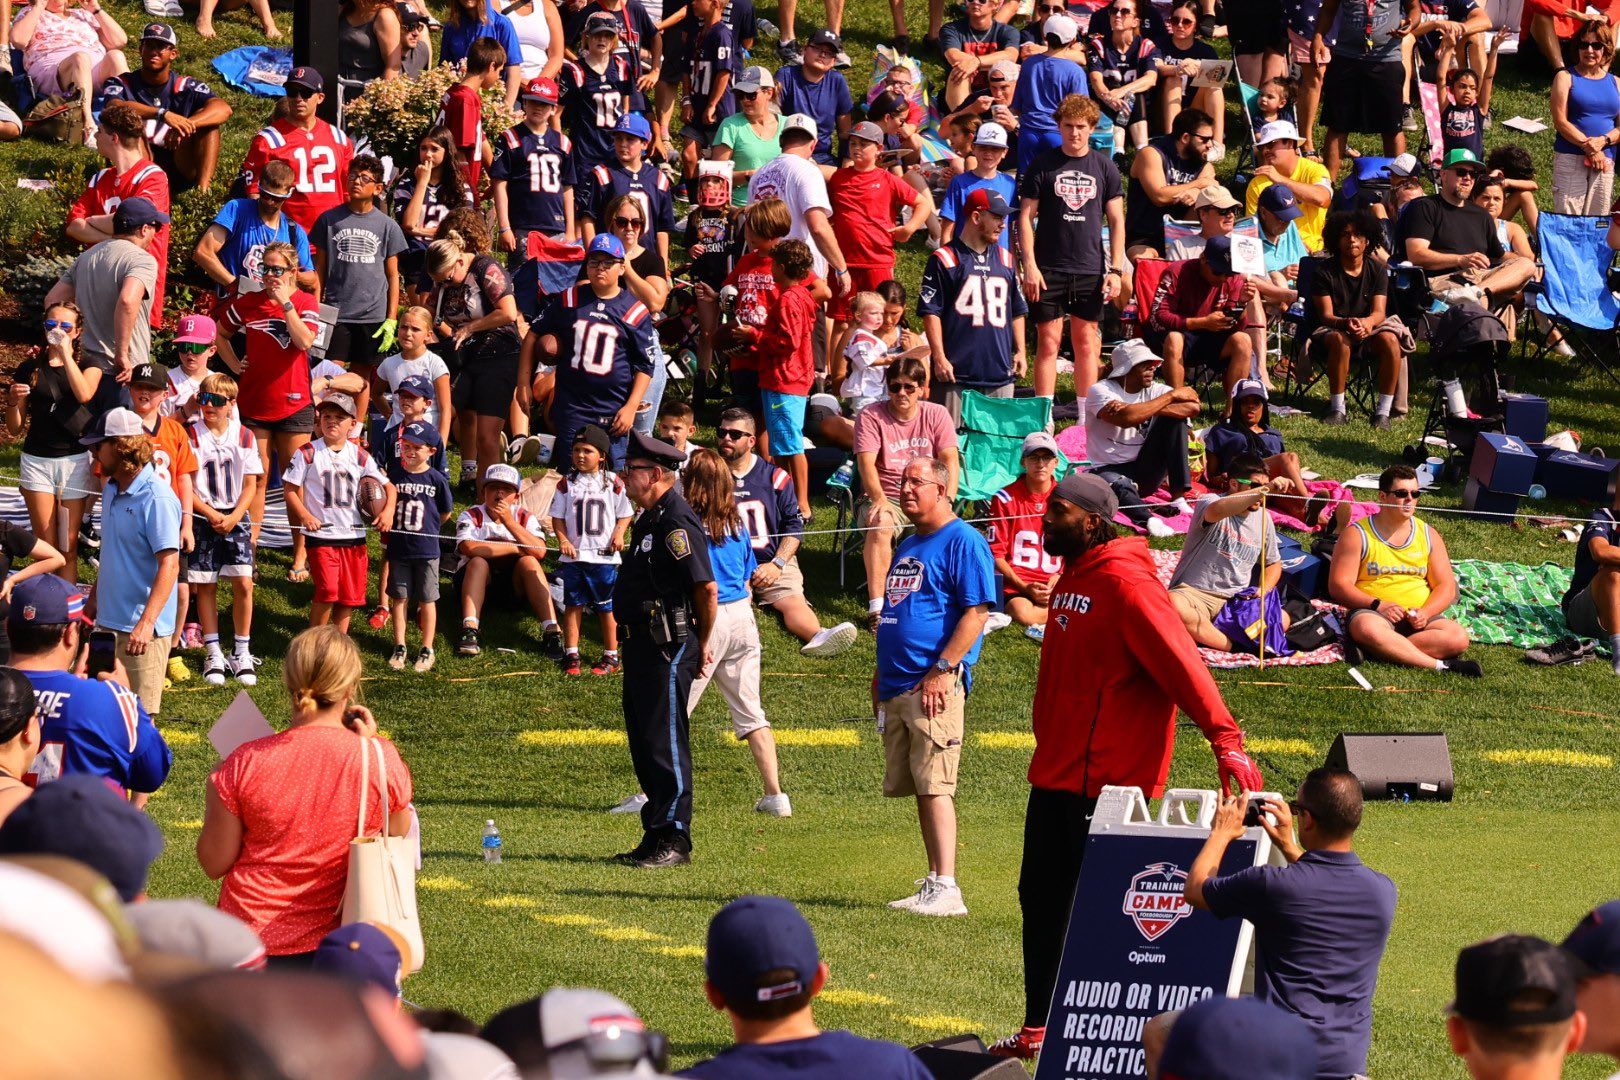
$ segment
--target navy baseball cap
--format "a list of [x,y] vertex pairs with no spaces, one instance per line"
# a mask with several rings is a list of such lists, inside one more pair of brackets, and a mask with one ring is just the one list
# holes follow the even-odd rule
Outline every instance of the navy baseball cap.
[[398,437],[403,441],[432,448],[436,450],[442,448],[443,443],[441,434],[435,426],[424,421],[417,420],[404,425]]
[[324,80],[319,70],[309,66],[299,66],[292,69],[285,82],[286,87],[297,87],[315,93],[324,93]]
[[170,215],[158,210],[150,200],[137,196],[122,201],[114,212],[113,226],[115,235],[127,235],[143,225],[164,225],[170,222]]
[[1222,235],[1208,238],[1202,256],[1205,262],[1217,273],[1228,274],[1234,273],[1231,258],[1231,240],[1229,236]]
[[1258,199],[1259,206],[1269,211],[1283,221],[1290,221],[1300,218],[1304,213],[1294,193],[1283,184],[1272,184],[1263,190]]
[[402,973],[402,959],[400,951],[389,934],[377,926],[362,921],[342,926],[322,938],[311,960],[310,970],[376,986],[393,996],[399,996]]
[[76,621],[91,625],[83,613],[85,598],[78,588],[59,576],[46,574],[25,579],[17,583],[12,591],[8,621],[28,625],[58,625]]
[[588,37],[597,33],[611,32],[617,35],[619,31],[619,22],[613,14],[603,11],[598,11],[590,15],[586,21],[583,36]]
[[434,397],[434,392],[432,384],[424,375],[409,375],[402,379],[396,388],[396,393],[410,393],[423,399],[431,401]]
[[38,854],[63,856],[79,861],[108,878],[125,904],[132,901],[146,889],[149,868],[163,849],[163,835],[148,816],[111,787],[107,778],[85,773],[70,773],[41,786],[0,824],[0,855]]
[[1579,963],[1581,978],[1604,974],[1620,974],[1620,900],[1615,900],[1595,908],[1585,916],[1562,942],[1561,948]]
[[178,40],[175,32],[169,25],[159,22],[153,22],[145,26],[141,38],[141,42],[152,41],[160,42],[167,46],[178,48]]
[[987,187],[980,187],[969,193],[963,203],[963,213],[984,212],[1003,218],[1011,214],[1011,209],[1002,194]]
[[616,237],[608,233],[598,233],[592,240],[587,251],[587,258],[594,254],[606,254],[618,260],[623,260],[626,254],[622,242]]
[[613,129],[613,135],[625,134],[650,142],[651,134],[651,129],[648,121],[640,113],[628,112],[622,115]]
[[574,444],[586,443],[596,449],[603,458],[610,456],[611,442],[609,435],[603,428],[595,424],[586,424],[577,431],[573,440]]
[[[1527,935],[1499,935],[1460,950],[1455,967],[1455,997],[1449,1009],[1457,1016],[1497,1028],[1513,1028],[1559,1022],[1569,1019],[1576,1011],[1577,962],[1572,954],[1538,937]],[[1515,1000],[1530,991],[1545,997],[1545,1003],[1535,1008],[1516,1007]]]
[[[791,901],[777,896],[745,895],[724,906],[712,919],[708,927],[705,968],[707,978],[730,1004],[748,1001],[766,1002],[800,994],[811,988],[820,966],[819,950],[811,927]],[[792,974],[768,985],[761,985],[762,975],[786,970]]]
[[1159,1063],[1160,1080],[1314,1080],[1320,1052],[1315,1036],[1305,1022],[1294,1015],[1251,998],[1210,997],[1185,1010],[1174,1022]]
[[827,48],[835,52],[843,50],[839,35],[828,29],[824,28],[817,31],[809,37],[807,45]]

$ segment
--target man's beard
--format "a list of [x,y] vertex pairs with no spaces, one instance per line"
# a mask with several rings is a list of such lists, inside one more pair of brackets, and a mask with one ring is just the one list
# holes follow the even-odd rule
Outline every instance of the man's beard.
[[1067,560],[1074,560],[1118,536],[1112,524],[1096,515],[1085,525],[1071,532],[1055,532],[1049,528],[1045,532],[1042,543],[1043,549],[1049,554]]

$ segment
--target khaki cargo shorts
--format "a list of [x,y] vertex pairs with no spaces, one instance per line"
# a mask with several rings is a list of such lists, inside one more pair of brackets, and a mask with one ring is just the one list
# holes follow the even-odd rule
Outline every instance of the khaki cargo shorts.
[[924,714],[921,693],[916,691],[880,702],[884,723],[883,739],[885,755],[883,794],[888,797],[903,797],[917,795],[950,795],[955,793],[964,731],[965,693],[959,677],[947,697],[945,709],[932,719]]

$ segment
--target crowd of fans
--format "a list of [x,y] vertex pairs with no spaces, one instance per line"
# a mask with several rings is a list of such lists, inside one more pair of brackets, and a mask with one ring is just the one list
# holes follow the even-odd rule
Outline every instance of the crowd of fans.
[[[635,509],[624,478],[630,433],[656,434],[688,458],[681,482],[710,540],[722,616],[692,702],[715,682],[761,773],[761,813],[791,814],[759,694],[758,608],[772,610],[809,656],[835,656],[857,638],[855,624],[820,625],[797,556],[825,475],[849,490],[879,661],[872,693],[885,748],[884,795],[915,798],[929,869],[899,911],[960,917],[954,797],[967,693],[983,633],[1015,623],[1040,640],[1064,569],[1108,543],[1116,514],[1155,538],[1191,519],[1166,605],[1199,646],[1250,651],[1224,611],[1279,587],[1278,542],[1266,506],[1334,537],[1328,592],[1345,609],[1348,653],[1473,677],[1444,540],[1416,515],[1420,478],[1404,465],[1384,470],[1372,517],[1315,494],[1268,416],[1277,364],[1319,364],[1328,376],[1327,425],[1347,424],[1352,370],[1371,370],[1374,430],[1401,419],[1416,336],[1391,307],[1392,267],[1416,266],[1444,305],[1479,305],[1512,328],[1536,268],[1536,178],[1527,152],[1489,137],[1491,84],[1503,35],[1474,0],[1228,4],[1131,0],[1076,6],[968,0],[959,19],[931,2],[927,40],[946,72],[931,95],[894,0],[896,61],[852,87],[838,0],[801,44],[785,2],[776,70],[754,63],[758,23],[750,0],[650,12],[641,0],[453,0],[438,18],[415,0],[344,0],[336,77],[300,66],[238,169],[219,155],[230,104],[176,69],[180,39],[162,20],[129,34],[93,0],[0,1],[0,55],[79,111],[85,140],[105,163],[70,209],[64,236],[84,249],[44,300],[41,348],[16,374],[5,408],[31,527],[0,526],[6,657],[0,695],[0,850],[28,857],[0,868],[0,950],[58,992],[12,999],[116,1017],[154,1075],[235,1075],[330,1038],[371,1049],[351,1075],[476,1076],[617,1065],[629,1076],[661,1070],[665,1047],[622,1000],[559,989],[496,1014],[477,1041],[464,1018],[394,1008],[413,950],[385,928],[338,922],[352,832],[411,832],[412,774],[389,742],[374,782],[358,771],[377,723],[354,699],[363,664],[350,619],[392,629],[391,669],[433,670],[442,585],[458,656],[479,655],[485,619],[532,611],[541,649],[568,676],[621,674],[612,586]],[[1149,1029],[1160,1076],[1338,1076],[1364,1072],[1372,986],[1394,905],[1393,888],[1349,851],[1361,809],[1354,776],[1313,773],[1293,804],[1270,803],[1267,829],[1290,862],[1270,881],[1213,876],[1241,805],[1226,803],[1186,890],[1189,903],[1257,925],[1262,1005],[1209,1002]],[[217,909],[143,894],[161,839],[140,809],[172,764],[153,719],[196,648],[206,683],[255,685],[253,593],[275,488],[291,525],[290,583],[309,586],[311,626],[283,654],[292,724],[236,750],[210,775],[197,860],[221,886]],[[726,906],[711,924],[705,992],[739,1043],[690,1075],[926,1075],[901,1049],[816,1028],[810,1003],[828,978],[808,925],[786,901],[753,897]],[[1564,945],[1496,938],[1461,954],[1449,1037],[1477,1077],[1578,1048],[1620,1056],[1618,912],[1600,908]],[[1526,28],[1540,50],[1566,52],[1552,81],[1554,209],[1596,215],[1609,207],[1620,114],[1609,18],[1530,4]],[[1055,399],[1059,373],[1073,373],[1087,483],[1060,490],[1065,459],[1051,430],[1027,434],[1016,479],[988,501],[988,538],[956,515],[966,395]],[[415,78],[441,59],[459,72],[409,161],[386,161],[321,114],[379,81]],[[1604,508],[1583,534],[1566,609],[1574,631],[1620,643],[1612,511]],[[217,194],[217,211],[189,257],[205,298],[177,320],[168,315],[172,199],[190,189]],[[1353,133],[1383,137],[1387,182],[1347,198],[1338,187]],[[1254,100],[1236,120],[1206,74],[1223,33]],[[1423,88],[1434,87],[1443,119],[1433,157],[1407,148]],[[1031,1057],[1051,989],[1031,973],[1029,1023],[996,1051]],[[1304,952],[1314,975],[1335,970],[1346,1005],[1314,1006],[1290,964]],[[676,380],[725,399],[709,451]],[[1274,912],[1290,887],[1348,915],[1317,925]],[[897,276],[897,247],[916,241],[929,249],[915,299]],[[689,320],[695,368],[675,370],[663,331]],[[1216,173],[1253,134],[1243,191]],[[1277,355],[1272,330],[1299,318],[1297,355]],[[109,1043],[86,1040],[83,1072],[101,1067]],[[201,0],[196,28],[239,6]],[[280,36],[268,0],[250,0],[268,36]],[[1212,414],[1197,387],[1207,377],[1224,390]],[[1443,387],[1451,412],[1467,411],[1455,379]],[[147,0],[153,17],[177,17],[175,0]],[[96,583],[78,588],[92,543]],[[79,859],[102,879],[40,856]],[[0,109],[0,138],[24,127]]]

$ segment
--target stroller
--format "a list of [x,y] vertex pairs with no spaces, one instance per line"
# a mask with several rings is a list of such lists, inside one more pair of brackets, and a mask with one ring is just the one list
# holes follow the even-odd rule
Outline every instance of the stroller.
[[[1434,390],[1420,442],[1404,447],[1403,456],[1410,464],[1420,464],[1428,457],[1428,439],[1442,436],[1449,450],[1439,480],[1453,483],[1464,475],[1479,433],[1504,431],[1500,400],[1503,387],[1499,368],[1512,347],[1504,323],[1480,305],[1462,302],[1433,317],[1427,337],[1431,344]],[[1454,415],[1448,407],[1444,383],[1454,378],[1462,384],[1468,407],[1467,415]]]

